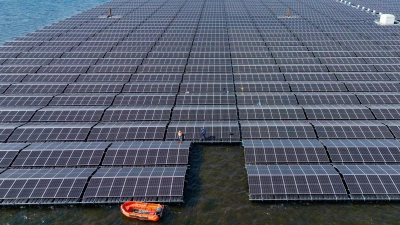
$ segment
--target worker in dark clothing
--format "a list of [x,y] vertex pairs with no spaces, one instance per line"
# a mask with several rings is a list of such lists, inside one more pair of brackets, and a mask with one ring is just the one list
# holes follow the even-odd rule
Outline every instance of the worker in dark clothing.
[[202,128],[201,133],[202,136],[201,137],[202,140],[206,140],[207,139],[206,136],[206,129],[204,128]]
[[183,141],[183,133],[180,131],[178,131],[178,137],[179,141]]

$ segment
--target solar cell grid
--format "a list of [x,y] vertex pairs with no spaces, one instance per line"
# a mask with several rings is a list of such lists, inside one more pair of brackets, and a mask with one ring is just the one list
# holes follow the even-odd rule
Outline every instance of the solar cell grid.
[[356,92],[399,92],[400,90],[400,84],[397,82],[370,82],[354,82],[346,81],[345,84],[349,91]]
[[320,139],[334,138],[341,139],[393,139],[393,136],[387,127],[382,124],[382,123],[374,121],[311,121],[316,130],[317,134]]
[[356,96],[356,95],[348,93],[295,93],[295,95],[301,105],[309,105],[330,104],[359,104],[359,102]]
[[326,146],[329,153],[330,157],[334,163],[393,163],[398,162],[400,155],[400,143],[396,140],[386,140],[382,139],[372,140],[358,140],[341,139],[337,140],[322,140],[322,143]]
[[212,106],[193,105],[191,106],[175,106],[173,110],[171,120],[183,121],[187,120],[200,121],[210,121],[231,120],[237,120],[237,110],[235,106],[220,106],[216,105]]
[[175,93],[177,92],[179,87],[179,83],[167,82],[160,83],[144,82],[137,82],[133,83],[126,83],[123,88],[122,92],[127,93]]
[[296,105],[298,104],[296,98],[294,94],[286,93],[279,93],[257,92],[241,92],[241,89],[240,92],[237,92],[237,101],[238,105]]
[[400,104],[400,94],[394,93],[365,93],[359,92],[358,94],[357,92],[357,97],[363,105],[364,104]]
[[72,106],[64,107],[53,107],[49,106],[41,109],[35,113],[31,120],[33,122],[92,122],[90,121],[96,122],[100,120],[104,111],[107,108],[103,106],[90,107],[80,106],[70,107]]
[[236,82],[240,82],[263,81],[284,81],[285,79],[283,75],[284,74],[276,73],[266,73],[268,74],[262,73],[255,73],[251,74],[247,73],[235,73],[234,76]]
[[186,142],[181,142],[181,144],[177,144],[177,142],[160,142],[155,141],[151,142],[131,142],[113,143],[108,149],[104,159],[102,165],[125,166],[164,165],[171,164],[169,165],[188,164],[188,159],[190,143]]
[[229,105],[233,105],[236,103],[234,95],[227,94],[223,93],[179,93],[176,100],[176,105]]
[[142,121],[147,120],[152,121],[165,120],[169,120],[172,108],[171,106],[112,106],[106,110],[102,118],[102,121]]
[[53,93],[55,94],[62,93],[67,86],[69,84],[65,83],[14,83],[9,87],[5,93],[6,94],[23,94],[32,93],[34,94],[39,93],[37,94],[44,93]]
[[40,107],[4,107],[0,108],[0,122],[28,122],[33,115]]
[[54,82],[61,83],[74,82],[78,78],[79,74],[29,74],[21,81],[24,82],[31,83],[36,82],[40,83],[47,82]]
[[17,155],[21,149],[22,149],[29,145],[25,143],[1,143],[0,146],[0,167],[8,167]]
[[284,76],[287,81],[335,81],[337,80],[334,74],[330,73],[285,73]]
[[148,122],[144,121],[142,122],[123,122],[119,123],[115,122],[99,123],[91,130],[88,140],[95,141],[125,140],[162,140],[164,137],[164,133],[166,128],[167,122]]
[[182,79],[182,74],[161,74],[147,74],[135,73],[134,75],[133,73],[130,79],[131,82],[153,82],[157,81],[164,82],[180,82]]
[[134,199],[140,197],[169,197],[173,196],[182,197],[184,184],[184,179],[187,167],[129,167],[121,168],[115,167],[113,168],[101,168],[93,175],[85,192],[84,198],[103,197],[133,197]]
[[29,123],[16,129],[10,137],[9,140],[11,142],[21,142],[30,141],[34,142],[41,141],[82,141],[86,139],[86,137],[90,130],[96,123]]
[[258,82],[252,81],[254,82],[235,82],[236,92],[284,92],[288,92],[290,91],[289,84],[284,82]]
[[27,148],[23,149],[15,160],[12,165],[14,167],[50,167],[79,166],[99,166],[104,150],[111,144],[102,142],[70,142],[68,143],[33,143]]
[[385,73],[335,73],[336,76],[339,81],[355,81],[359,80],[374,81],[382,81],[389,80]]
[[243,142],[245,158],[246,163],[266,164],[275,163],[281,164],[294,163],[325,163],[329,162],[328,157],[324,148],[318,140],[303,140],[289,139],[287,140],[244,140]]
[[4,172],[0,176],[0,180],[3,191],[0,194],[0,199],[55,199],[63,199],[70,198],[78,200],[78,199],[83,191],[85,185],[88,178],[94,171],[94,169],[62,168],[64,169],[10,169]]
[[342,174],[350,192],[351,197],[354,199],[392,199],[390,198],[398,199],[399,193],[398,181],[399,177],[400,167],[397,165],[335,165]]
[[248,177],[250,200],[297,200],[307,198],[311,200],[348,199],[347,193],[339,175],[332,166],[328,165],[246,165]]
[[122,89],[124,85],[124,83],[108,83],[96,82],[98,83],[92,82],[81,82],[79,83],[70,83],[67,87],[64,92],[67,93],[119,93]]
[[239,116],[241,120],[258,120],[262,119],[267,120],[276,120],[289,119],[294,120],[298,119],[299,120],[306,119],[303,109],[299,106],[289,106],[291,105],[286,106],[272,105],[271,106],[265,105],[255,105],[257,106],[252,105],[248,106],[249,105],[242,106],[238,106],[239,112]]
[[290,88],[292,91],[297,92],[347,92],[347,90],[343,83],[337,82],[323,82],[315,81],[311,82],[309,81],[305,81],[303,82],[289,82]]
[[339,119],[346,120],[372,120],[375,118],[368,108],[360,105],[306,105],[301,107],[305,108],[304,109],[308,119],[333,120],[341,120]]
[[249,121],[243,120],[240,121],[242,134],[243,139],[301,139],[311,139],[316,138],[314,131],[312,127],[309,123],[300,121]]

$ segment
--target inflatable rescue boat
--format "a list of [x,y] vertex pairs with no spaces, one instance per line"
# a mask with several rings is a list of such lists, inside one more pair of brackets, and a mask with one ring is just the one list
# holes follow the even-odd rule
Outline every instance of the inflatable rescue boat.
[[130,218],[136,218],[134,219],[153,221],[158,221],[162,215],[162,214],[164,207],[163,205],[151,203],[139,202],[129,201],[131,202],[126,202],[120,206],[121,210],[124,215]]

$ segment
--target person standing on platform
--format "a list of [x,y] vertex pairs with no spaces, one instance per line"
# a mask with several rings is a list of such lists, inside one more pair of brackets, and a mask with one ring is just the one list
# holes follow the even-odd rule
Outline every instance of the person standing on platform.
[[178,131],[178,137],[179,141],[183,141],[183,133],[180,131]]
[[201,133],[201,140],[206,140],[207,139],[206,136],[206,129],[204,128],[202,128]]

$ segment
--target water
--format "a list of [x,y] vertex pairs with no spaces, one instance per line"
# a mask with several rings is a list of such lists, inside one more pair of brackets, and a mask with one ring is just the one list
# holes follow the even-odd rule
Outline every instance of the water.
[[26,35],[27,33],[35,31],[53,23],[65,19],[99,5],[109,1],[107,0],[30,0],[0,0],[0,45],[4,44],[4,42],[13,40],[17,37]]
[[[156,224],[177,224],[181,225],[192,224],[220,224],[224,225],[249,224],[259,225],[270,224],[357,224],[361,225],[368,224],[399,224],[399,217],[400,203],[352,203],[348,202],[336,203],[274,203],[250,202],[247,195],[248,191],[246,173],[244,165],[243,147],[230,145],[206,146],[197,145],[191,150],[190,161],[190,169],[187,175],[187,184],[185,188],[185,203],[179,204],[167,204],[163,218]],[[101,206],[55,206],[4,208],[0,211],[0,224],[139,224],[155,224],[126,218],[120,213],[118,205],[105,205]]]

